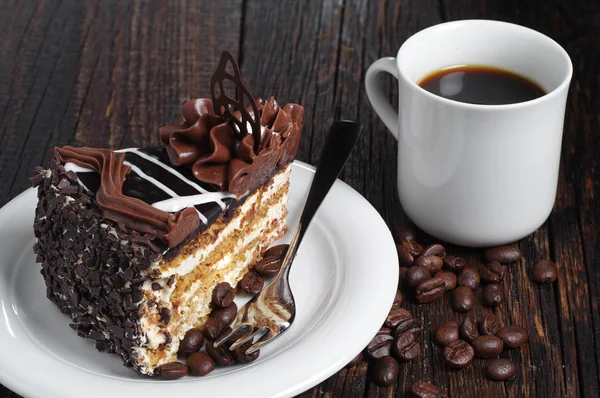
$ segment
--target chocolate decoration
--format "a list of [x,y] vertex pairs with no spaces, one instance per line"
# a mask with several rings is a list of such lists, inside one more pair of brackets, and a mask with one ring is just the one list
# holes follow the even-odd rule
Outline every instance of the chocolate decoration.
[[100,184],[95,196],[103,216],[117,223],[121,223],[127,227],[141,232],[159,236],[168,247],[173,247],[182,242],[200,226],[200,220],[198,214],[192,207],[173,214],[159,210],[139,199],[122,194],[124,179],[131,169],[123,163],[125,159],[125,153],[117,153],[108,149],[84,148],[75,148],[68,146],[62,148],[54,148],[59,155],[62,162],[71,162],[81,167],[91,169],[100,174]]
[[[243,140],[246,136],[251,135],[254,137],[255,147],[255,151],[258,152],[261,139],[261,132],[258,107],[254,98],[242,81],[241,73],[238,65],[231,53],[227,51],[223,51],[219,63],[218,68],[212,76],[210,82],[210,91],[215,113],[216,114],[225,118],[231,122],[236,126],[234,133],[238,140]],[[224,82],[231,81],[235,86],[235,97],[228,95],[225,91]],[[227,68],[230,63],[234,74],[232,75],[227,72]],[[248,101],[251,112],[247,108],[246,101]],[[251,131],[247,130],[249,125]]]

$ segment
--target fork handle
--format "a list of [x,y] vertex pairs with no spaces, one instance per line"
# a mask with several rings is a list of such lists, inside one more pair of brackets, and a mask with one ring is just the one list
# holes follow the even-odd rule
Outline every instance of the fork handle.
[[297,250],[316,212],[324,200],[347,161],[359,137],[362,130],[362,126],[356,122],[345,120],[341,120],[333,123],[329,131],[311,186],[300,220],[282,264],[282,268],[278,276],[288,278],[290,266],[297,252]]

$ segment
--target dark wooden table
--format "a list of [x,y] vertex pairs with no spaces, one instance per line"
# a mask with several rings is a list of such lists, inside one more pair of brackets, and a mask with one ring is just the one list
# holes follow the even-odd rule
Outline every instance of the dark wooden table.
[[[396,142],[373,113],[366,97],[363,82],[366,69],[377,58],[393,54],[407,37],[423,28],[445,21],[468,18],[487,18],[515,22],[543,32],[558,41],[571,55],[575,69],[567,110],[559,186],[555,210],[541,229],[518,243],[528,260],[512,267],[504,283],[509,294],[507,302],[496,311],[502,322],[526,325],[532,337],[528,346],[505,354],[516,362],[519,369],[515,379],[504,383],[486,381],[482,374],[484,361],[479,361],[462,371],[450,371],[441,361],[440,349],[431,345],[431,329],[444,321],[461,318],[450,310],[447,299],[426,306],[406,305],[425,325],[420,358],[402,366],[396,386],[381,388],[367,381],[368,363],[349,370],[342,370],[301,397],[403,396],[415,380],[428,380],[448,390],[452,397],[598,397],[600,388],[600,270],[598,265],[600,253],[600,169],[596,166],[600,153],[600,2],[596,0],[395,0],[260,1],[244,0],[192,1],[104,1],[1,0],[0,11],[0,206],[27,188],[34,167],[49,159],[54,145],[72,144],[115,148],[158,144],[158,127],[175,120],[181,103],[192,97],[208,96],[208,81],[222,50],[227,49],[237,56],[250,90],[258,96],[275,95],[280,102],[299,102],[306,107],[304,135],[298,158],[311,163],[318,159],[328,125],[336,118],[358,119],[366,129],[341,178],[366,197],[391,226],[405,219],[399,206],[395,186]],[[559,280],[551,286],[531,283],[530,265],[539,258],[551,258],[560,265]],[[0,398],[18,397],[0,385]],[[395,83],[388,79],[390,98],[394,97]],[[477,258],[479,251],[467,252]]]

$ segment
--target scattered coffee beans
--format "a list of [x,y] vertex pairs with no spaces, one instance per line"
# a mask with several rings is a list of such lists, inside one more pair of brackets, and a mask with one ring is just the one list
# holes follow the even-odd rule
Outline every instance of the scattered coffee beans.
[[242,279],[240,283],[242,290],[251,295],[255,295],[261,291],[264,285],[264,279],[259,275],[255,272],[251,271],[246,273]]
[[420,352],[420,345],[417,340],[421,334],[421,325],[416,319],[409,319],[401,322],[397,325],[394,331],[395,341],[393,347],[394,354],[401,362],[407,362],[416,358]]
[[288,250],[289,246],[288,244],[279,244],[281,245],[277,245],[270,248],[263,254],[263,258],[270,257],[276,257],[282,259],[283,259]]
[[414,230],[411,226],[407,225],[398,225],[395,230],[395,234],[394,234],[397,242],[410,241],[412,241],[416,239],[416,235]]
[[225,344],[218,347],[214,347],[214,342],[207,342],[206,347],[206,351],[218,366],[229,366],[234,364],[235,362],[233,355],[233,351],[232,353]]
[[480,274],[481,280],[485,283],[498,283],[504,278],[505,272],[505,267],[497,261],[493,261],[484,265],[480,268]]
[[522,252],[517,248],[509,246],[499,246],[501,247],[496,247],[486,250],[484,254],[484,258],[487,263],[491,262],[496,261],[502,264],[507,264],[514,263],[520,261],[523,257]]
[[231,305],[225,308],[217,308],[212,311],[208,319],[205,324],[204,329],[204,334],[205,338],[211,341],[214,341],[216,337],[220,335],[221,333],[229,324],[235,317],[238,309],[236,304],[232,303]]
[[411,397],[416,398],[448,398],[448,394],[443,390],[430,383],[422,381],[420,381],[413,384],[410,389]]
[[459,286],[466,286],[473,290],[478,289],[480,282],[480,276],[478,272],[471,268],[464,268],[460,273],[457,278],[457,282]]
[[431,274],[428,270],[423,267],[419,267],[415,266],[416,267],[410,267],[405,276],[405,281],[408,286],[415,287],[419,286],[423,282],[427,280],[431,279]]
[[167,363],[160,366],[156,369],[156,373],[163,378],[168,379],[177,379],[187,375],[188,371],[188,367],[184,364],[180,362],[170,362],[172,363]]
[[470,342],[477,336],[477,328],[475,318],[473,314],[469,313],[463,320],[460,327],[459,332],[460,335],[465,341]]
[[208,354],[201,352],[195,352],[188,357],[186,363],[190,374],[196,376],[204,376],[209,373],[213,371],[215,367],[215,362]]
[[192,328],[187,331],[184,336],[180,343],[179,347],[178,354],[183,357],[187,357],[193,353],[199,351],[202,347],[204,343],[204,336],[201,330],[197,328]]
[[496,359],[489,362],[485,368],[485,372],[488,379],[495,381],[504,381],[509,379],[513,377],[516,373],[516,365],[511,361],[507,359]]
[[382,326],[378,331],[376,335],[392,335],[392,329],[388,327]]
[[482,294],[482,301],[484,305],[490,307],[494,307],[500,305],[504,300],[504,291],[503,287],[499,284],[489,284],[484,287]]
[[497,357],[502,352],[503,348],[503,341],[499,338],[495,336],[487,335],[479,336],[474,338],[471,344],[477,357],[487,359]]
[[363,362],[363,353],[361,352],[356,356],[344,367],[349,368],[350,368],[355,366]]
[[384,326],[391,328],[395,327],[399,323],[404,320],[412,318],[412,315],[406,310],[394,304],[388,314],[384,323]]
[[465,286],[460,286],[452,291],[451,298],[451,305],[454,310],[458,312],[468,312],[472,310],[475,302],[475,298],[473,292],[469,287]]
[[377,359],[374,363],[371,374],[373,382],[381,386],[386,387],[391,386],[395,382],[399,372],[399,366],[396,360],[389,356],[385,356]]
[[463,368],[469,365],[473,360],[475,355],[473,347],[469,345],[466,341],[461,340],[457,340],[449,344],[445,347],[443,352],[444,358],[448,366],[455,369]]
[[446,255],[443,260],[443,264],[446,269],[455,273],[459,273],[467,266],[468,262],[465,258],[451,255]]
[[549,260],[541,260],[534,264],[532,271],[533,278],[535,282],[540,283],[552,283],[556,280],[558,276],[558,272],[556,264]]
[[500,328],[500,324],[499,324],[495,315],[491,313],[488,313],[479,321],[478,326],[479,333],[482,335],[496,335],[496,334]]
[[443,324],[438,327],[434,335],[434,342],[438,345],[445,346],[452,342],[459,340],[459,330],[457,322],[451,321]]
[[380,335],[376,335],[371,341],[366,348],[366,352],[371,358],[376,359],[386,356],[389,356],[391,353],[391,349],[394,339],[391,335],[382,334]]
[[399,265],[402,267],[410,267],[414,264],[414,259],[411,253],[401,244],[396,244],[396,247],[399,260]]
[[440,257],[433,255],[422,255],[416,259],[414,263],[415,266],[419,266],[423,267],[428,270],[432,275],[438,272],[442,269],[443,261]]
[[425,281],[418,285],[416,292],[416,298],[417,302],[422,303],[428,303],[436,300],[442,297],[445,290],[445,283],[442,279],[437,277],[433,277],[433,278]]
[[432,244],[426,247],[423,251],[421,255],[423,256],[427,256],[432,255],[437,256],[443,259],[446,255],[446,251],[444,247],[440,244],[435,243],[437,244]]
[[282,264],[282,258],[273,256],[265,257],[253,266],[254,271],[262,277],[272,277],[276,276],[281,268]]
[[455,289],[457,285],[457,277],[453,272],[447,271],[441,271],[436,274],[436,277],[440,278],[444,281],[445,285],[445,291],[449,291]]
[[235,291],[228,282],[222,282],[217,284],[212,293],[212,299],[211,304],[215,307],[223,308],[227,307],[232,304],[235,297]]
[[528,334],[526,329],[521,326],[514,325],[512,326],[507,326],[501,329],[497,332],[496,336],[502,339],[505,348],[516,348],[521,346],[528,342]]

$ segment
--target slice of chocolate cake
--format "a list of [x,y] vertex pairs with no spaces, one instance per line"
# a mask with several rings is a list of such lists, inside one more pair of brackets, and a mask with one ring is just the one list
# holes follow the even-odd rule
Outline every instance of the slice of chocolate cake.
[[[79,336],[94,340],[97,350],[118,353],[126,364],[143,374],[152,375],[158,366],[176,359],[180,341],[191,327],[202,328],[211,310],[211,294],[218,283],[227,282],[234,287],[271,242],[281,237],[286,230],[285,218],[291,163],[296,153],[302,128],[303,108],[292,103],[282,107],[273,99],[255,101],[242,83],[237,65],[229,53],[224,53],[217,71],[211,80],[211,99],[197,99],[182,105],[182,123],[160,128],[161,147],[117,150],[67,147],[57,148],[48,169],[39,168],[31,183],[39,188],[34,227],[37,242],[34,249],[47,287],[47,295],[72,321],[71,326]],[[224,85],[226,79],[236,84],[236,96],[227,96]],[[233,67],[234,75],[225,72],[228,64]]]

